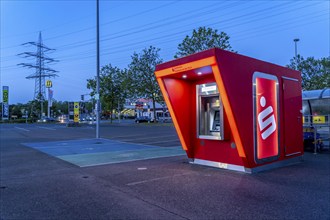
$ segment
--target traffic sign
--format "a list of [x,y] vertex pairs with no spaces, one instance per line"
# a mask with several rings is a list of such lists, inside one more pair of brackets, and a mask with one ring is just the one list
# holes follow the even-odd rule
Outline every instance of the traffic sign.
[[79,122],[79,102],[74,102],[74,122]]

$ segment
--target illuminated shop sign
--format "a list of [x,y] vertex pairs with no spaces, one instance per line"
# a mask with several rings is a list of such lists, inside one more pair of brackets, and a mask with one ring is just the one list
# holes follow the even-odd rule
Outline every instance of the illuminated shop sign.
[[217,90],[217,89],[216,85],[211,85],[213,86],[202,87],[201,90],[203,92],[216,92]]
[[256,72],[253,77],[254,106],[254,139],[255,159],[257,163],[265,162],[276,159],[279,155],[279,129],[278,104],[278,82],[277,77],[272,75]]

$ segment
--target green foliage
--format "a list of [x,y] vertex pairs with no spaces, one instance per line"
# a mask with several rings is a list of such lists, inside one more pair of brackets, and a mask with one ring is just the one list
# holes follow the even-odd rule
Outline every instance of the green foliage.
[[305,60],[302,56],[298,55],[298,56],[293,58],[290,60],[290,64],[287,65],[289,68],[297,70],[301,72],[302,80],[302,89],[305,90],[314,90],[328,88],[330,87],[330,58],[326,58],[316,59],[313,57],[307,57]]
[[133,59],[129,65],[129,70],[131,78],[132,87],[131,91],[138,97],[142,97],[152,99],[158,99],[155,101],[159,101],[160,97],[160,91],[159,86],[156,80],[154,73],[156,65],[162,63],[162,59],[160,58],[159,53],[160,49],[151,46],[145,49],[140,53],[134,53],[131,58]]
[[24,108],[23,104],[19,103],[16,105],[10,105],[9,108],[10,116],[16,116],[17,118],[21,118],[22,116],[22,111]]
[[[41,104],[39,100],[32,100],[27,103],[28,107],[28,111],[29,117],[34,118],[40,118],[41,106]],[[46,110],[45,105],[43,105],[43,109]]]
[[217,29],[208,28],[204,27],[199,27],[197,31],[194,29],[192,33],[192,36],[186,36],[182,42],[178,46],[178,51],[175,55],[174,58],[178,58],[182,57],[215,47],[226,50],[233,51],[231,46],[229,42],[230,37],[224,32],[220,32],[219,34]]
[[[122,106],[127,96],[126,85],[126,79],[127,71],[126,69],[122,70],[117,67],[113,67],[109,64],[102,67],[100,71],[100,98],[102,105],[103,111],[107,111],[112,113],[114,110],[118,108],[118,104]],[[96,79],[87,79],[87,88],[92,89],[91,96],[96,94]]]
[[59,101],[54,100],[52,104],[51,110],[54,112],[54,116],[59,116],[63,114],[68,114],[68,101],[63,101],[65,102]]
[[163,62],[159,54],[160,49],[150,46],[149,48],[145,48],[141,53],[134,53],[131,58],[133,59],[129,65],[129,72],[131,87],[130,91],[131,97],[141,97],[149,99],[152,99],[153,103],[153,109],[155,113],[155,102],[163,100],[160,89],[154,74],[156,66],[157,65]]
[[18,119],[23,117],[21,116],[25,116],[27,110],[28,114],[30,114],[31,108],[31,102],[26,103],[28,104],[16,103],[18,104],[9,105],[9,117],[12,118],[10,117],[18,118]]

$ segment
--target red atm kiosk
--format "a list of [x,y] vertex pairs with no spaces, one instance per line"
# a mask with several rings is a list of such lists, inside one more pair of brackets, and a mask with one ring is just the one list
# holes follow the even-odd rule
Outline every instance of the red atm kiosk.
[[161,90],[171,115],[174,125],[183,148],[186,152],[192,163],[251,173],[294,163],[300,161],[303,153],[301,78],[300,73],[297,71],[220,49],[215,48],[157,65],[155,74]]

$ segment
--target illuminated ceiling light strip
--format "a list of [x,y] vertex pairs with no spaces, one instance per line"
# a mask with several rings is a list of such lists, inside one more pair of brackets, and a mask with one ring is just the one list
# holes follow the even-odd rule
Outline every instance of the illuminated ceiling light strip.
[[156,76],[157,77],[161,77],[170,75],[178,73],[184,72],[195,69],[207,66],[210,66],[216,63],[216,60],[214,56],[210,57],[187,63],[173,67],[161,70],[155,72]]

